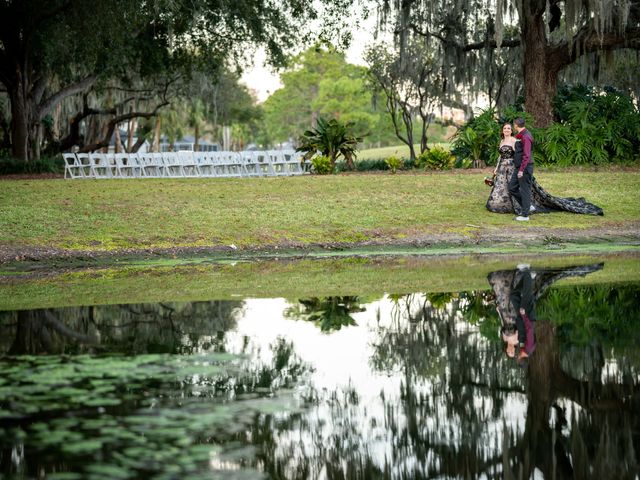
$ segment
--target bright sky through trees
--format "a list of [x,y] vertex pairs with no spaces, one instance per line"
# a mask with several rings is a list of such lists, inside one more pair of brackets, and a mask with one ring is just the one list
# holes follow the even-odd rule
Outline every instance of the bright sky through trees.
[[[260,49],[256,54],[253,66],[247,68],[241,79],[248,87],[256,92],[258,100],[262,104],[274,91],[282,87],[279,74],[265,64],[266,60],[266,56],[264,50]],[[376,17],[373,13],[366,20],[362,20],[361,25],[352,32],[353,37],[350,45],[346,52],[346,58],[347,62],[358,65],[365,65],[363,55],[365,47],[374,40],[374,33],[376,21]]]

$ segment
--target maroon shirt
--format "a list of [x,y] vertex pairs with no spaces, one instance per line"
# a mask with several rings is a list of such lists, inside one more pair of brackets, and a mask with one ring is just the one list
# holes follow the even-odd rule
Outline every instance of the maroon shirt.
[[532,321],[527,314],[521,315],[521,317],[524,328],[524,332],[520,332],[519,328],[519,340],[520,346],[528,355],[532,354],[536,347],[536,342],[535,338],[534,325]]
[[528,130],[524,128],[516,135],[516,139],[520,140],[522,144],[522,159],[521,163],[519,167],[519,172],[523,172],[531,160],[531,152],[532,148],[533,138]]

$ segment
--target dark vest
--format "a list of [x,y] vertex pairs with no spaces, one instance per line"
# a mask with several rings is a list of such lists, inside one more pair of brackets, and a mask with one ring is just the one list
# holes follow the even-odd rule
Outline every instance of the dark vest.
[[[523,149],[523,145],[521,140],[515,142],[514,155],[514,165],[516,169],[519,168],[522,162]],[[528,130],[525,130],[523,134],[523,140],[525,136],[531,139],[531,143],[533,148],[533,138]],[[533,149],[530,155],[530,159],[529,164],[533,165]]]

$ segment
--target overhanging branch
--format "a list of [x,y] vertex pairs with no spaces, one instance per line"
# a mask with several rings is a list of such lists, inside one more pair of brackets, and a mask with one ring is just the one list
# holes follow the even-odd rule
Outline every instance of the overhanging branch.
[[115,117],[109,121],[107,132],[104,138],[98,142],[83,147],[78,151],[82,153],[94,151],[108,146],[116,126],[121,123],[134,118],[150,118],[156,116],[161,108],[169,104],[169,102],[165,100],[154,108],[154,110],[150,112],[132,112],[120,115]]
[[91,75],[81,80],[62,89],[48,98],[39,106],[37,119],[41,120],[49,113],[54,106],[66,97],[79,93],[90,87],[96,81],[98,77],[97,75]]
[[[431,37],[438,39],[443,43],[454,47],[459,50],[466,52],[488,48],[498,48],[496,41],[494,39],[487,41],[476,42],[467,44],[460,44],[452,40],[447,38],[442,34],[426,30],[422,30],[412,23],[410,27],[413,32],[418,35],[426,38]],[[517,38],[512,38],[510,39],[504,39],[501,44],[501,48],[511,48],[521,46],[521,40]]]

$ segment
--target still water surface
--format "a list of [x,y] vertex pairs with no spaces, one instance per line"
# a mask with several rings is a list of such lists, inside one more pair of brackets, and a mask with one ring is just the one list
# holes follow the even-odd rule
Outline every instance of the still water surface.
[[[640,283],[588,284],[589,275],[604,267],[601,263],[554,270],[536,269],[505,270],[489,274],[486,290],[442,293],[403,293],[372,297],[349,296],[93,306],[0,313],[0,478],[301,478],[637,478],[640,444]],[[509,358],[500,332],[518,332],[513,297],[532,299],[535,348],[526,359]]]

